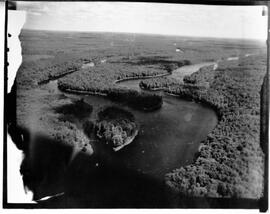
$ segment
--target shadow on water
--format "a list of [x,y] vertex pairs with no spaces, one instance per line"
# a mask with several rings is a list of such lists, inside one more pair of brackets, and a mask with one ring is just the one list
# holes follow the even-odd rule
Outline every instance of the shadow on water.
[[123,165],[114,162],[112,158],[106,158],[102,155],[93,154],[91,157],[80,151],[73,160],[70,159],[72,154],[72,147],[38,134],[29,133],[25,130],[18,129],[17,132],[24,135],[24,140],[19,147],[24,149],[25,157],[21,166],[21,172],[23,176],[24,185],[28,187],[34,193],[34,200],[64,192],[64,195],[50,199],[46,201],[39,201],[37,206],[54,207],[97,207],[101,208],[106,207],[167,207],[168,203],[165,196],[164,185],[148,176],[140,174],[134,171],[126,169]]
[[21,166],[21,172],[23,176],[24,185],[34,192],[34,200],[36,200],[49,195],[53,195],[64,192],[64,194],[44,201],[40,201],[36,204],[30,206],[40,208],[139,208],[239,208],[259,208],[259,200],[241,199],[231,199],[201,198],[181,196],[168,188],[165,187],[164,183],[151,177],[126,168],[113,157],[117,153],[110,152],[108,148],[101,148],[100,145],[96,145],[96,149],[106,151],[102,153],[96,153],[90,156],[82,152],[78,153],[76,157],[71,160],[72,151],[72,147],[40,135],[31,136],[26,130],[18,129],[17,132],[24,135],[24,141],[16,143],[22,143],[18,148],[24,148],[25,157]]
[[[9,107],[8,112],[8,130],[13,142],[19,150],[23,150],[24,156],[20,170],[24,185],[33,192],[33,200],[37,200],[38,204],[5,204],[4,207],[24,207],[51,208],[55,207],[62,208],[114,208],[137,207],[149,207],[153,208],[168,207],[168,202],[165,196],[164,184],[155,180],[151,177],[140,174],[134,170],[126,169],[123,164],[114,161],[113,152],[106,148],[102,148],[102,144],[97,143],[94,147],[95,151],[91,156],[83,152],[79,152],[73,159],[74,152],[72,147],[60,141],[57,141],[39,133],[35,133],[17,126],[16,117],[16,95],[14,88],[8,96],[7,102]],[[73,113],[73,109],[69,105],[68,108],[56,110],[69,114]],[[59,196],[52,197],[47,200],[42,201],[38,200],[48,196],[53,196],[60,193],[65,193]],[[90,112],[92,108],[87,108]]]
[[[165,186],[163,181],[154,178],[125,167],[125,163],[115,157],[117,154],[98,142],[93,142],[94,154],[90,156],[83,152],[79,152],[73,159],[73,147],[45,136],[38,133],[30,133],[29,130],[23,129],[16,125],[16,96],[11,94],[8,98],[8,104],[10,107],[8,113],[8,131],[17,148],[24,152],[24,159],[21,165],[21,171],[23,178],[24,185],[28,187],[33,193],[33,200],[37,200],[37,204],[5,204],[4,207],[24,208],[168,208],[242,208],[258,208],[260,201],[256,200],[240,199],[194,198],[194,197],[181,196]],[[38,199],[48,196],[52,196],[63,192],[64,194],[42,201],[38,201]]]

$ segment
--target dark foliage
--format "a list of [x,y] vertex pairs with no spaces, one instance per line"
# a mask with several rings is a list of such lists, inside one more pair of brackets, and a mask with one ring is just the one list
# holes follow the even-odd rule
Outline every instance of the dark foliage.
[[214,79],[215,75],[215,73],[213,69],[213,66],[205,66],[207,67],[202,67],[199,71],[192,74],[183,78],[184,83],[191,84],[204,84],[205,86],[209,86],[209,84],[211,84]]
[[[124,72],[121,72],[122,67],[109,65],[102,66],[92,69],[93,70],[82,71],[72,74],[60,79],[58,82],[58,86],[61,90],[75,92],[83,92],[97,94],[107,95],[108,98],[114,101],[123,103],[128,105],[133,108],[141,110],[148,111],[154,110],[160,108],[162,104],[162,97],[160,96],[137,92],[137,91],[119,88],[116,84],[112,83],[117,79],[117,76],[122,78],[121,75]],[[147,73],[147,71],[144,73],[131,73],[129,74],[126,72],[127,77],[132,77],[141,75],[146,76],[154,73]],[[111,71],[107,69],[112,68]]]
[[163,68],[169,72],[176,69],[177,68],[185,65],[189,65],[192,63],[188,60],[177,60],[167,59],[170,57],[154,56],[142,56],[132,60],[129,59],[125,60],[125,58],[122,62],[127,64],[134,65],[140,65],[138,66],[147,65],[158,65],[162,68]]
[[93,107],[90,105],[86,103],[85,103],[83,99],[79,100],[77,100],[70,104],[64,104],[66,105],[56,107],[55,110],[58,113],[65,115],[71,115],[76,117],[81,118],[88,116],[92,113]]
[[95,125],[96,134],[99,139],[103,140],[107,144],[113,147],[114,148],[116,148],[123,145],[123,144],[127,143],[128,138],[132,137],[135,133],[138,128],[137,124],[135,123],[135,119],[132,113],[129,112],[125,110],[115,107],[109,107],[105,109],[98,113],[99,118],[96,124]]
[[165,89],[170,87],[172,86],[179,85],[180,83],[179,81],[170,77],[157,77],[159,78],[155,78],[143,80],[139,83],[139,85],[142,89],[151,90]]
[[108,98],[114,101],[120,102],[139,110],[148,111],[150,111],[158,109],[162,106],[163,101],[162,100],[162,96],[149,94],[145,93],[141,93],[133,90],[120,89],[116,89],[108,92]]
[[[248,53],[258,54],[265,51],[264,45],[249,41],[209,39],[209,40],[174,38],[154,36],[136,35],[136,39],[131,42],[125,42],[125,39],[130,39],[133,35],[124,34],[78,33],[65,32],[23,31],[20,37],[24,61],[17,74],[17,113],[16,118],[19,126],[33,128],[46,133],[50,138],[74,147],[84,148],[86,144],[90,145],[89,141],[77,126],[71,122],[62,120],[63,113],[55,113],[54,102],[61,98],[51,96],[49,100],[41,93],[37,93],[32,89],[45,81],[76,71],[58,81],[60,88],[78,90],[89,92],[106,92],[116,87],[113,81],[133,77],[142,77],[170,72],[177,65],[173,61],[178,62],[188,58],[194,64],[198,62],[209,61],[214,61],[236,55],[244,55]],[[216,128],[209,134],[206,140],[202,142],[194,163],[176,170],[166,175],[166,183],[180,194],[193,196],[228,197],[259,198],[262,192],[263,166],[263,154],[259,145],[259,93],[262,77],[265,72],[265,60],[261,57],[249,57],[239,63],[232,65],[222,65],[213,75],[206,71],[200,71],[185,79],[189,86],[176,84],[161,84],[168,92],[212,105],[220,115],[220,121]],[[84,130],[90,134],[93,130],[94,126],[92,122],[87,120],[84,124]],[[97,67],[81,70],[82,65],[93,61]],[[79,165],[74,165],[75,169],[81,168],[83,172],[91,167]],[[136,63],[122,65],[121,61],[125,58]],[[154,56],[158,56],[149,64],[144,61]],[[184,52],[176,53],[174,43]],[[143,57],[143,64],[136,65],[139,57]],[[141,185],[141,192],[151,185]],[[101,64],[99,60],[104,59],[108,60],[106,64]],[[125,95],[117,92],[114,99]],[[103,127],[113,127],[104,122]],[[91,184],[87,176],[85,184]],[[72,175],[81,177],[79,173],[72,173]],[[111,187],[114,181],[106,185]],[[113,40],[115,46],[110,45]],[[89,154],[93,153],[90,147]],[[33,60],[36,56],[39,60]],[[86,197],[83,193],[82,198]]]
[[[166,175],[166,183],[172,188],[182,194],[194,196],[223,197],[252,198],[258,198],[262,197],[264,169],[264,155],[260,147],[259,138],[260,123],[259,122],[260,88],[265,71],[265,58],[259,57],[248,57],[240,60],[239,64],[220,63],[219,69],[215,73],[214,78],[212,73],[200,71],[193,75],[194,82],[200,84],[211,79],[210,86],[207,90],[188,90],[183,86],[171,88],[169,91],[182,97],[189,97],[195,100],[209,104],[215,107],[220,115],[220,122],[201,144],[199,151],[193,164],[177,169]],[[209,73],[211,77],[206,77]]]
[[18,69],[17,78],[17,84],[21,87],[27,87],[25,88],[33,87],[46,82],[50,80],[58,78],[65,75],[76,71],[79,70],[83,63],[83,59],[81,58],[76,58],[68,55],[64,57],[56,57],[52,60],[53,59],[45,59],[34,61],[27,61],[22,63],[19,70]]
[[114,106],[112,106],[107,108],[106,108],[98,113],[98,116],[99,120],[115,120],[119,119],[120,120],[127,119],[133,122],[135,121],[134,115],[130,112],[127,111]]

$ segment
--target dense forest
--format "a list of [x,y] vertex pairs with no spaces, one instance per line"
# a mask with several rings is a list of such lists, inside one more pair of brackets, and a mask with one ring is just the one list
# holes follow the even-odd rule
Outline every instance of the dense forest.
[[183,80],[184,82],[188,84],[188,83],[192,84],[201,85],[208,87],[210,87],[209,86],[213,80],[215,76],[214,67],[215,66],[204,66],[206,67],[202,67],[199,71],[192,74],[184,77]]
[[[131,65],[137,65],[141,66],[150,65],[158,65],[165,70],[169,72],[171,72],[179,67],[186,65],[190,65],[192,63],[188,60],[180,60],[170,59],[170,57],[168,56],[141,56],[137,57],[132,60],[129,58],[124,57],[120,63],[123,63]],[[118,61],[117,63],[119,63]]]
[[138,128],[138,126],[135,121],[133,114],[125,110],[112,106],[106,108],[98,113],[98,120],[95,125],[95,131],[98,138],[102,140],[116,151],[127,143],[128,140],[136,135]]
[[264,162],[264,155],[260,146],[259,138],[260,126],[260,89],[265,71],[265,58],[261,56],[243,58],[234,63],[228,62],[222,62],[214,73],[214,78],[212,72],[205,72],[201,70],[186,78],[186,82],[202,84],[206,82],[210,84],[208,90],[187,90],[182,87],[176,86],[167,90],[168,92],[180,95],[180,97],[189,97],[195,100],[209,104],[217,109],[220,116],[219,124],[216,127],[201,144],[193,164],[177,169],[166,175],[166,184],[180,194],[195,196],[220,197],[255,198],[261,198],[263,190]]
[[[111,107],[100,111],[96,123],[89,117],[96,114],[93,110],[92,106],[81,100],[72,99],[66,95],[54,93],[42,86],[45,82],[61,77],[58,81],[58,87],[64,91],[73,91],[106,95],[110,99],[144,111],[150,111],[162,107],[162,97],[156,95],[138,92],[121,87],[115,82],[131,78],[142,78],[152,76],[167,75],[180,66],[209,61],[219,61],[219,67],[214,72],[212,66],[205,67],[189,76],[184,77],[184,84],[177,81],[169,76],[146,79],[140,82],[140,87],[147,90],[154,90],[161,89],[170,94],[204,103],[215,109],[219,117],[219,123],[200,144],[198,151],[192,164],[176,169],[165,176],[166,185],[178,195],[184,196],[258,198],[262,195],[264,170],[264,155],[259,144],[260,120],[260,98],[259,94],[263,76],[265,75],[266,59],[262,54],[265,50],[265,44],[258,44],[254,41],[207,39],[157,36],[101,33],[87,33],[28,31],[23,30],[20,36],[22,47],[23,62],[18,70],[16,78],[17,89],[16,96],[16,126],[22,129],[26,129],[31,133],[42,133],[48,138],[81,151],[89,156],[93,154],[94,143],[90,142],[89,135],[93,132],[114,147],[122,145],[128,137],[132,136],[138,127],[132,115],[125,111]],[[23,164],[20,172],[31,177],[31,171]],[[34,179],[35,185],[39,188],[43,181],[43,176]],[[222,61],[233,56],[239,56],[241,60],[229,61]],[[41,149],[41,159],[52,154]],[[50,166],[56,168],[58,173],[62,176],[54,161]],[[93,63],[93,67],[82,68],[87,63]],[[43,174],[47,169],[45,164],[40,170]],[[176,47],[183,51],[176,53]],[[60,152],[59,158],[65,155]],[[68,162],[64,156],[62,161]],[[250,53],[255,54],[246,57]],[[116,116],[121,119],[116,120]]]
[[[16,108],[19,110],[16,112],[17,126],[24,130],[28,130],[29,132],[40,133],[46,133],[46,135],[49,139],[57,141],[84,151],[90,154],[94,153],[88,138],[83,131],[78,125],[92,114],[93,107],[82,100],[71,99],[62,94],[50,95],[52,94],[42,94],[43,91],[37,90],[33,90],[30,95],[26,89],[26,91],[17,91],[17,98],[21,101],[17,103]],[[31,122],[29,122],[29,115],[31,115]],[[43,105],[39,104],[42,99]]]
[[29,89],[35,87],[40,84],[56,78],[76,71],[80,69],[81,65],[83,64],[86,59],[73,56],[67,54],[63,57],[57,56],[51,59],[51,58],[32,61],[23,61],[18,72],[16,77],[17,83],[17,87],[21,87]]
[[116,89],[114,90],[110,90],[107,95],[110,100],[122,103],[123,103],[135,109],[146,111],[152,111],[161,108],[163,102],[162,97],[163,96],[158,95],[145,93],[132,90],[122,89]]
[[162,97],[157,95],[153,95],[145,93],[142,93],[132,90],[121,88],[113,82],[116,80],[132,77],[136,77],[154,75],[159,75],[158,70],[152,68],[148,70],[139,69],[133,66],[129,71],[128,67],[123,67],[123,65],[114,65],[106,64],[92,69],[82,70],[78,72],[74,73],[62,78],[58,81],[58,85],[59,89],[66,91],[75,92],[77,91],[82,92],[89,92],[89,93],[106,95],[111,100],[124,103],[136,109],[147,111],[154,110],[160,108],[162,104]]
[[143,80],[139,83],[140,88],[148,90],[156,90],[165,89],[175,85],[180,85],[180,82],[177,80],[170,77],[157,77],[159,78],[155,78]]
[[210,82],[212,81],[215,75],[215,72],[213,72],[213,65],[209,66],[206,66],[199,69],[199,71],[194,73],[190,75],[184,76],[183,80],[185,84],[184,86],[181,81],[169,76],[167,77],[161,77],[149,79],[142,80],[139,85],[142,89],[151,90],[158,90],[162,89],[167,90],[172,87],[181,87],[184,89],[182,90],[187,89],[187,84],[191,88],[196,88],[200,87],[201,88],[205,87],[209,87]]
[[[175,68],[184,65],[192,64],[205,61],[214,61],[237,55],[243,55],[248,52],[257,53],[261,53],[264,51],[260,44],[253,42],[243,42],[227,40],[206,40],[202,42],[200,39],[190,38],[183,40],[183,38],[168,38],[161,36],[150,36],[137,34],[134,38],[134,34],[88,33],[56,32],[37,31],[23,30],[20,36],[22,48],[23,62],[18,71],[17,78],[17,82],[18,86],[29,89],[49,80],[80,69],[82,65],[87,63],[92,62],[97,66],[101,65],[114,64],[106,71],[113,70],[113,66],[118,66],[116,70],[120,70],[116,78],[122,79],[127,77],[159,74],[169,72]],[[176,47],[181,48],[182,53],[176,52]],[[118,68],[122,66],[122,70]]]

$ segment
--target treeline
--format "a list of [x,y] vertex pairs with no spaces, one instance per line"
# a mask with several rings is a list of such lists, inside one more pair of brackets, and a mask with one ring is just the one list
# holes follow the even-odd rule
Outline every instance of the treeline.
[[98,74],[98,70],[96,69],[90,69],[88,70],[82,70],[64,77],[58,80],[58,85],[59,89],[64,90],[68,89],[81,91],[97,93],[106,93],[109,89],[114,87],[112,82],[111,80],[113,77],[108,70],[108,75],[103,74],[103,75]]
[[211,197],[260,198],[263,193],[264,171],[264,155],[260,146],[259,138],[260,128],[260,98],[259,94],[263,77],[266,70],[266,59],[261,56],[257,57],[240,58],[239,64],[230,65],[229,62],[220,63],[219,69],[214,72],[214,77],[208,72],[199,71],[193,75],[194,83],[203,84],[211,79],[209,88],[207,90],[193,89],[189,90],[181,86],[172,88],[168,91],[175,94],[188,97],[192,99],[210,104],[216,108],[220,116],[220,121],[216,127],[201,144],[193,163],[187,166],[177,169],[166,175],[165,179],[168,186],[181,195]]
[[133,114],[125,110],[112,106],[103,110],[98,113],[98,120],[96,124],[95,125],[95,130],[96,136],[114,149],[116,150],[125,144],[129,142],[126,141],[131,137],[133,137],[138,129],[138,126],[135,121]]
[[85,101],[84,103],[83,97],[82,99],[73,101],[72,103],[68,104],[63,104],[65,105],[55,107],[55,112],[66,116],[70,116],[69,115],[73,117],[79,118],[79,119],[90,116],[93,110],[93,107],[87,103]]
[[153,68],[148,68],[136,66],[126,66],[119,64],[114,64],[106,63],[108,64],[101,65],[94,67],[90,68],[87,70],[81,70],[75,73],[69,75],[62,78],[58,81],[60,87],[64,89],[66,88],[96,92],[102,92],[110,89],[117,86],[113,83],[117,80],[120,80],[128,78],[137,78],[150,76],[154,76],[164,74],[164,70]]
[[139,86],[143,89],[150,90],[154,90],[163,89],[171,87],[175,85],[180,85],[180,82],[177,80],[170,77],[159,77],[157,78],[153,78],[140,81]]
[[[108,81],[107,84],[112,82],[118,80],[129,78],[137,78],[150,76],[154,76],[163,74],[167,74],[178,67],[186,64],[190,64],[190,62],[186,60],[175,61],[169,60],[162,61],[158,63],[150,60],[150,62],[143,65],[138,65],[124,64],[119,61],[115,63],[110,62],[110,58],[113,58],[113,56],[109,56],[107,63],[101,63],[102,56],[94,56],[84,57],[83,54],[72,54],[60,53],[62,54],[57,54],[49,58],[36,60],[37,61],[24,61],[21,65],[17,75],[17,83],[19,87],[30,88],[57,78],[58,78],[76,71],[80,71],[82,66],[90,62],[94,62],[95,67],[91,68],[87,68],[95,80],[101,78]],[[130,62],[134,62],[131,59]]]
[[209,86],[214,79],[215,75],[215,72],[213,68],[214,67],[212,64],[211,66],[207,66],[200,68],[198,72],[195,72],[190,75],[185,76],[183,79],[184,82],[189,84],[204,84],[205,86]]
[[98,113],[98,118],[101,122],[101,120],[105,120],[109,121],[112,120],[114,121],[126,119],[132,122],[135,122],[135,118],[133,114],[130,112],[120,108],[113,106],[109,106],[111,107],[108,107],[99,112]]
[[81,87],[78,88],[73,85],[71,88],[69,84],[65,84],[65,82],[61,81],[58,82],[59,89],[70,92],[77,92],[79,93],[84,92],[88,92],[91,94],[95,94],[106,95],[109,99],[113,101],[122,103],[136,109],[144,111],[152,111],[161,108],[163,102],[162,100],[162,96],[152,94],[144,93],[132,90],[127,89],[123,89],[112,86],[112,88],[107,88],[98,87],[98,85],[97,84],[95,88],[88,89]]
[[107,95],[109,99],[125,104],[135,109],[141,110],[144,111],[152,111],[161,108],[161,107],[163,103],[162,96],[157,95],[153,94],[144,93],[132,90],[122,89],[116,89],[109,91]]
[[107,66],[99,66],[99,67],[87,70],[83,70],[64,77],[58,81],[58,85],[59,89],[66,91],[81,92],[90,92],[88,93],[107,95],[108,99],[126,104],[136,109],[147,111],[155,110],[162,106],[162,97],[157,95],[153,95],[142,93],[132,90],[118,88],[117,84],[113,83],[116,76],[121,72],[117,68],[117,66],[112,66],[112,70],[108,70],[108,68],[111,68],[111,64]]
[[[182,88],[181,91],[189,89],[185,86],[189,85],[189,88],[198,88],[202,89],[205,87],[209,87],[209,85],[214,78],[215,73],[213,69],[213,68],[212,64],[211,66],[207,66],[200,68],[198,72],[194,72],[193,74],[185,76],[183,79],[184,83],[186,83],[184,86],[180,81],[169,76],[167,77],[161,77],[142,80],[139,85],[142,89],[151,90],[156,90],[163,89],[167,91],[169,90],[172,93],[176,92],[174,91],[179,91],[178,87]],[[170,88],[174,88],[171,91]]]
[[68,55],[58,56],[58,55],[53,58],[46,59],[42,59],[35,61],[28,61],[22,63],[17,73],[16,79],[18,87],[28,88],[35,87],[39,84],[44,83],[48,81],[76,71],[80,69],[85,60],[84,58],[79,57],[75,57]]
[[[92,106],[88,104],[81,100],[72,100],[60,94],[47,96],[42,96],[43,105],[44,106],[40,107],[40,100],[38,99],[41,95],[38,91],[33,90],[29,96],[29,91],[25,90],[16,92],[18,93],[17,99],[21,100],[17,103],[16,110],[16,118],[17,126],[27,130],[31,130],[31,133],[41,133],[45,136],[52,140],[63,143],[67,145],[76,147],[84,151],[87,147],[87,153],[92,154],[93,150],[86,135],[76,126],[77,122],[81,120],[90,116],[92,111]],[[31,120],[35,125],[31,125]]]
[[176,60],[172,59],[168,56],[169,57],[159,56],[139,56],[132,60],[128,59],[129,60],[124,60],[121,62],[133,65],[140,65],[138,66],[147,65],[158,65],[163,69],[169,72],[171,72],[179,67],[186,65],[190,65],[192,63],[188,60]]
[[[127,73],[119,73],[117,77],[117,80],[123,80],[131,78],[137,79],[142,78],[152,77],[162,75],[168,75],[171,73],[167,73],[169,72],[163,70],[150,68],[151,69],[143,69],[138,67],[137,69],[131,72]],[[128,68],[127,69],[128,71]]]

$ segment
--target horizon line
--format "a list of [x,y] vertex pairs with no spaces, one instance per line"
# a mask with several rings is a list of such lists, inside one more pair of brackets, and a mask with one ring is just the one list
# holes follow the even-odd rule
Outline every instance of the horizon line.
[[175,37],[184,37],[195,38],[208,39],[206,38],[213,39],[219,39],[238,40],[256,41],[259,42],[265,42],[267,41],[267,37],[266,39],[254,38],[236,37],[223,37],[205,36],[200,36],[188,35],[170,34],[151,33],[145,32],[134,32],[116,31],[92,31],[74,30],[65,30],[47,29],[42,29],[26,28],[22,28],[22,30],[44,31],[57,32],[62,32],[81,33],[106,33],[125,34],[133,34],[152,35],[160,36]]

